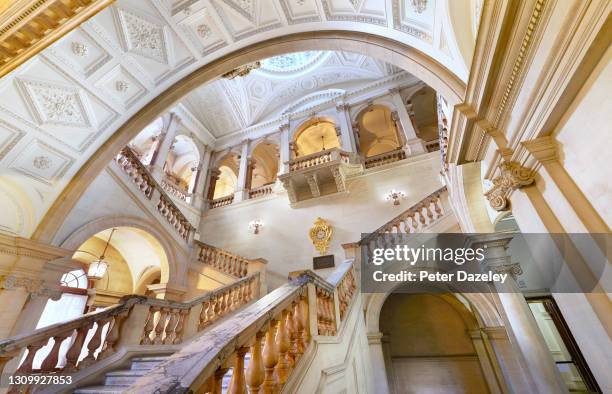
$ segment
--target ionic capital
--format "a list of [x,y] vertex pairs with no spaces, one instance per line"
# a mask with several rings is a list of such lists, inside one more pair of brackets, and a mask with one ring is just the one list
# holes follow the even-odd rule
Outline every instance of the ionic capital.
[[532,170],[522,166],[518,163],[513,161],[500,163],[500,175],[493,179],[493,187],[484,194],[493,209],[499,211],[505,210],[508,206],[508,196],[512,191],[531,184],[534,182],[534,174]]

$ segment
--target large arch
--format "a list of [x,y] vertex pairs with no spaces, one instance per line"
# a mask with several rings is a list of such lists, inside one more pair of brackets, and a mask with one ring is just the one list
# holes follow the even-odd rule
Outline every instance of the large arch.
[[228,71],[248,63],[289,52],[313,50],[338,50],[362,53],[383,60],[407,71],[435,89],[452,105],[460,103],[464,96],[466,87],[464,82],[446,67],[424,53],[406,44],[387,38],[376,35],[352,31],[316,31],[312,32],[291,34],[256,43],[228,54],[201,67],[164,90],[116,130],[107,140],[81,167],[55,200],[38,225],[31,238],[50,243],[66,217],[90,184],[120,150],[140,131],[194,88],[214,79]]
[[103,231],[113,227],[131,227],[136,228],[145,232],[152,236],[162,247],[167,261],[161,261],[160,270],[161,268],[161,283],[176,283],[181,280],[179,278],[181,270],[178,266],[178,261],[177,252],[173,246],[175,242],[168,236],[154,223],[137,217],[115,216],[107,216],[90,222],[82,226],[76,230],[60,243],[62,247],[71,250],[75,250],[90,238]]

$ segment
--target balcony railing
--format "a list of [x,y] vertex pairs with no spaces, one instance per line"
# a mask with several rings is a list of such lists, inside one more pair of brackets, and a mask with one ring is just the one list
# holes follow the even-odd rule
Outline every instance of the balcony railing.
[[440,144],[439,139],[434,139],[436,140],[432,140],[425,143],[425,145],[427,152],[432,152],[441,150],[440,149]]
[[[25,356],[17,367],[17,373],[24,374],[73,373],[100,361],[117,351],[120,346],[139,345],[173,345],[180,344],[225,316],[260,297],[260,272],[255,273],[187,302],[177,302],[133,295],[122,298],[120,303],[66,322],[56,324],[0,341],[0,372],[4,371],[5,365],[26,350]],[[48,343],[51,347],[40,365],[35,365],[35,358],[39,351]],[[12,386],[10,392],[29,392],[25,386]],[[66,341],[70,343],[67,349],[60,346]],[[59,363],[64,358],[66,363]]]
[[249,190],[249,199],[253,199],[265,196],[273,193],[273,191],[274,183],[268,183],[270,184],[263,185],[253,189]]
[[402,160],[406,158],[406,154],[402,147],[394,150],[370,157],[365,159],[365,167],[366,169],[380,166]]
[[209,201],[209,205],[211,209],[225,206],[233,204],[234,196],[233,194],[231,195],[222,197],[215,199]]
[[[276,393],[283,392],[283,387],[292,380],[293,373],[303,371],[299,364],[308,362],[306,355],[310,353],[315,338],[322,336],[336,336],[356,299],[358,284],[352,261],[345,261],[326,281],[311,271],[294,272],[290,276],[290,283],[280,287],[260,299],[256,304],[246,308],[213,327],[208,333],[195,340],[135,382],[126,391],[135,394],[157,392],[195,392],[222,393],[222,381],[229,369],[233,369],[230,384],[233,393],[259,392]],[[250,353],[248,364],[245,369],[246,353]]]
[[293,172],[315,167],[338,160],[339,160],[347,164],[350,162],[350,154],[337,148],[332,148],[293,159],[288,162],[290,171]]
[[[132,181],[148,200],[159,199],[155,204],[157,210],[174,228],[182,239],[188,242],[195,229],[179,209],[166,194],[161,186],[155,180],[145,167],[140,161],[130,148],[126,146],[120,152],[115,159],[120,168],[129,176]],[[156,198],[154,195],[160,195]]]
[[198,261],[199,261],[227,274],[240,278],[245,277],[248,273],[248,267],[251,262],[251,260],[240,256],[222,249],[217,248],[198,241],[196,241],[196,245],[198,248]]

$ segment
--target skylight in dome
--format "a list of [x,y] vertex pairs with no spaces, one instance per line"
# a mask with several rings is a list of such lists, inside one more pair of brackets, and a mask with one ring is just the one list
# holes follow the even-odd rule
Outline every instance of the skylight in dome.
[[280,72],[290,72],[299,70],[316,60],[321,53],[320,51],[306,51],[304,52],[299,52],[282,55],[266,59],[262,61],[262,68],[266,70]]

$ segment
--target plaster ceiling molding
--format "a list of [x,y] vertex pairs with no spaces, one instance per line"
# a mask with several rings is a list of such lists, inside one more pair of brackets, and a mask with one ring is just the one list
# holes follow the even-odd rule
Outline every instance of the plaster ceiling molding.
[[17,144],[26,134],[26,131],[19,130],[10,124],[0,119],[0,160],[1,162],[4,158]]
[[8,167],[30,178],[47,185],[53,185],[59,178],[63,176],[70,166],[74,163],[74,159],[39,140],[35,139],[26,145],[17,155]]
[[344,96],[346,94],[346,90],[340,89],[331,89],[323,91],[317,92],[307,95],[295,102],[286,107],[282,112],[282,114],[287,114],[302,111],[311,107],[325,103],[336,98]]
[[44,52],[46,56],[65,65],[85,79],[112,60],[112,56],[88,33],[83,28],[77,28],[69,35],[63,37]]
[[321,66],[333,55],[333,51],[304,51],[300,52],[289,53],[265,59],[261,61],[261,66],[254,73],[270,77],[283,78],[294,78],[300,74],[304,74]]
[[386,5],[384,0],[321,0],[326,19],[332,21],[349,21],[365,23],[381,26],[388,26],[387,20]]
[[167,44],[168,38],[163,25],[146,17],[121,8],[117,8],[117,13],[123,36],[124,43],[126,50],[132,53],[166,64],[168,63]]
[[117,65],[98,80],[95,84],[95,86],[105,93],[111,100],[120,105],[122,109],[127,110],[137,101],[147,93],[147,89],[130,73],[120,65]]
[[414,0],[417,4],[417,6],[414,5],[412,0],[392,0],[393,26],[394,28],[417,38],[431,44],[433,41],[433,31],[434,31],[436,0],[427,0],[425,9],[418,5],[421,0]]
[[281,18],[276,0],[211,0],[211,3],[222,22],[225,28],[231,35],[234,41],[238,41],[256,34],[282,27]]
[[173,19],[177,24],[180,30],[193,45],[194,45],[203,57],[228,45],[220,29],[211,14],[207,7],[202,6],[196,11],[190,11],[188,16],[184,12],[173,15]]
[[319,22],[321,19],[317,5],[315,0],[278,0],[289,25],[313,22]]

